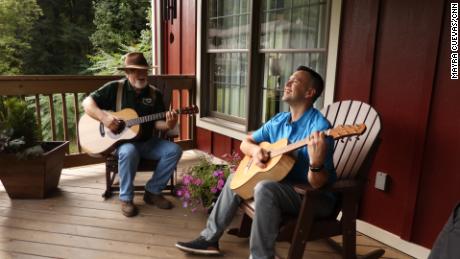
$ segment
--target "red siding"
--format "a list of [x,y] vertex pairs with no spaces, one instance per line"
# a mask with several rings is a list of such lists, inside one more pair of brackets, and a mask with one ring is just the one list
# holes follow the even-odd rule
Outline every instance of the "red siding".
[[199,149],[209,153],[212,153],[212,136],[213,132],[210,131],[202,128],[197,127],[196,129],[197,147]]
[[[177,1],[177,18],[173,20],[173,24],[169,21],[163,23],[165,33],[164,38],[164,62],[165,66],[164,71],[165,74],[195,74],[196,32],[196,1]],[[181,93],[177,92],[173,92],[173,103],[174,107],[185,107],[191,105],[191,104],[187,102],[189,95],[188,91],[183,90]],[[189,133],[189,121],[185,116],[181,116],[180,120],[181,134],[181,139],[186,139],[190,138]]]
[[[374,55],[378,14],[380,0],[353,0],[345,2],[343,6],[341,26],[341,38],[339,48],[340,55],[337,64],[337,73],[335,93],[336,98],[341,100],[352,99],[369,102],[371,94],[371,89],[373,70],[372,66],[368,65],[374,63]],[[346,87],[337,87],[339,86],[348,86]]]
[[227,155],[231,154],[232,150],[232,142],[231,138],[228,137],[217,133],[213,133],[213,139],[212,143],[213,151],[212,153],[217,156],[222,158],[223,156],[227,154]]
[[177,18],[173,20],[173,24],[169,21],[165,26],[165,54],[164,58],[165,64],[165,74],[195,74],[196,52],[196,1],[189,0],[191,1],[177,1]]
[[177,1],[177,18],[173,20],[173,24],[170,23],[172,21],[164,22],[165,28],[164,42],[165,50],[164,60],[165,68],[165,74],[180,74],[181,54],[181,39],[182,41],[181,32],[182,12],[181,8],[182,6],[182,1]]
[[417,206],[413,226],[413,240],[417,243],[430,247],[439,232],[447,220],[456,203],[460,202],[460,168],[459,164],[460,144],[457,135],[460,130],[460,118],[459,114],[460,108],[460,89],[458,80],[451,80],[449,67],[450,61],[450,45],[449,8],[445,8],[445,12],[440,55],[437,64],[437,73],[433,94],[430,117],[427,133],[427,138],[421,171],[420,191],[417,198]]
[[[383,124],[382,141],[376,158],[369,175],[370,180],[363,201],[361,215],[362,219],[398,235],[411,240],[417,195],[419,191],[419,183],[422,173],[423,154],[427,148],[425,144],[436,64],[444,2],[426,1],[382,1],[379,8],[371,1],[359,0],[355,1],[347,1],[344,6],[344,18],[340,43],[340,51],[336,92],[336,99],[367,99],[381,115]],[[391,176],[391,186],[389,192],[382,192],[372,188],[376,171],[384,171]],[[434,233],[425,235],[433,239]],[[374,26],[376,17],[378,26]],[[365,37],[358,37],[362,32]],[[431,243],[423,243],[429,247]],[[454,177],[452,172],[449,177]],[[396,211],[400,213],[390,213]]]
[[[372,94],[372,104],[381,115],[384,126],[381,137],[392,141],[383,141],[372,171],[373,176],[377,170],[382,170],[391,176],[393,184],[391,192],[381,193],[374,189],[368,191],[365,205],[369,208],[363,212],[363,219],[374,223],[392,232],[407,238],[411,226],[420,172],[419,167],[423,152],[424,138],[433,84],[443,2],[436,4],[414,0],[401,2],[384,1],[383,11],[379,31],[379,47],[376,58],[375,67],[375,79]],[[390,210],[403,212],[392,217],[384,216]],[[420,41],[424,38],[433,39],[429,41]],[[399,54],[394,54],[397,49]]]
[[181,2],[182,16],[182,20],[181,24],[182,26],[182,30],[181,55],[181,74],[195,74],[196,58],[196,30],[191,28],[196,28],[196,1],[189,0],[187,1],[177,1]]
[[240,149],[241,141],[234,139],[232,139],[232,153],[235,152],[239,154],[240,154],[241,157],[243,154]]

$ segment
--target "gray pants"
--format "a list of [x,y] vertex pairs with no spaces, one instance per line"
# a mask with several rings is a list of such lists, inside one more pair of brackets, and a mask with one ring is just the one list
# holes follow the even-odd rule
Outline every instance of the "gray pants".
[[433,246],[428,259],[443,259],[460,258],[460,203],[458,203],[452,212],[448,220],[445,224],[442,230],[439,234]]
[[[275,252],[275,243],[278,233],[282,214],[298,215],[301,203],[301,198],[288,182],[261,181],[256,186],[254,192],[255,209],[256,213],[252,225],[250,239],[250,248],[251,258],[255,259],[262,258],[274,258]],[[231,222],[242,200],[241,198],[230,189],[230,184],[233,174],[228,179],[208,219],[206,227],[200,234],[208,241],[215,242],[219,240],[225,230]],[[334,207],[334,200],[326,196],[323,201],[318,202],[319,206],[315,209],[315,216],[326,216],[330,214]]]

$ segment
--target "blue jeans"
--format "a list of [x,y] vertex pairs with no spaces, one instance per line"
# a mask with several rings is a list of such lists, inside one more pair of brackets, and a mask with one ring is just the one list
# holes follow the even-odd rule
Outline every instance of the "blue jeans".
[[151,169],[155,171],[151,178],[146,184],[145,189],[151,193],[158,194],[165,188],[182,154],[181,147],[172,142],[155,137],[153,137],[148,140],[143,142],[138,142],[124,143],[117,148],[119,176],[120,180],[120,194],[119,199],[123,201],[131,201],[134,197],[134,188],[133,184],[139,162],[141,158],[158,161],[156,168]]

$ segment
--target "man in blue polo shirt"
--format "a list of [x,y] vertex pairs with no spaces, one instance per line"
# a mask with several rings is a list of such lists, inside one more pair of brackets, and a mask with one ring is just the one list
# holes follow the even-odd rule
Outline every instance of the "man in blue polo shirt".
[[[334,182],[336,178],[332,157],[333,141],[320,132],[330,128],[329,122],[318,110],[313,107],[313,103],[322,93],[324,86],[323,80],[317,72],[305,66],[300,66],[291,76],[285,86],[282,100],[289,104],[291,112],[282,112],[276,115],[243,141],[240,148],[243,153],[252,157],[259,167],[264,168],[269,158],[269,153],[257,144],[264,141],[272,143],[284,138],[288,138],[289,142],[293,143],[306,138],[311,138],[311,144],[294,152],[296,162],[286,178],[279,182],[265,180],[258,183],[254,189],[255,213],[252,224],[250,240],[250,248],[251,258],[275,258],[275,243],[279,229],[282,214],[298,215],[302,199],[294,190],[292,183],[297,182],[308,183],[315,189]],[[215,205],[208,219],[206,227],[195,240],[188,242],[177,242],[176,247],[189,253],[206,254],[220,254],[218,241],[235,214],[242,199],[230,189],[231,176],[230,176]],[[322,217],[331,214],[335,205],[335,196],[331,194],[324,194],[315,210],[315,216]]]
[[[173,204],[162,196],[161,192],[166,186],[182,154],[181,148],[176,144],[154,136],[154,130],[161,130],[165,131],[174,128],[178,120],[178,114],[170,110],[166,114],[166,121],[160,120],[141,124],[140,136],[133,142],[125,143],[117,147],[118,163],[120,182],[120,194],[121,210],[124,216],[131,217],[137,215],[139,209],[133,204],[134,192],[133,183],[140,158],[159,160],[154,175],[147,183],[145,187],[144,200],[147,204],[152,204],[162,209],[171,209]],[[165,111],[162,94],[154,87],[149,85],[147,81],[149,66],[143,54],[138,52],[127,54],[124,67],[118,69],[124,70],[126,74],[126,80],[109,82],[94,92],[83,101],[84,110],[91,117],[100,121],[113,132],[117,132],[120,122],[117,118],[105,110],[116,110],[118,101],[122,109],[127,108],[134,109],[140,117]],[[120,95],[119,100],[116,95]]]

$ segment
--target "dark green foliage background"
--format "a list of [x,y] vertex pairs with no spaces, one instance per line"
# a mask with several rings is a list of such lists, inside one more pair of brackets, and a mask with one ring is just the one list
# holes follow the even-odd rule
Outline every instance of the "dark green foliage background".
[[[0,75],[74,75],[78,74],[99,75],[112,75],[119,72],[116,68],[123,64],[123,57],[127,52],[138,51],[145,53],[147,59],[151,61],[151,28],[149,23],[151,15],[150,0],[4,0],[0,0]],[[40,94],[41,114],[41,125],[43,140],[52,140],[51,122],[48,97]],[[53,105],[55,112],[57,139],[63,139],[62,100],[61,95],[53,95]],[[76,151],[75,135],[76,125],[68,121],[71,151]],[[76,110],[73,104],[73,95],[66,96],[67,112],[70,119]],[[30,109],[35,109],[35,96],[24,97]],[[82,94],[78,97],[80,102],[84,98]]]

